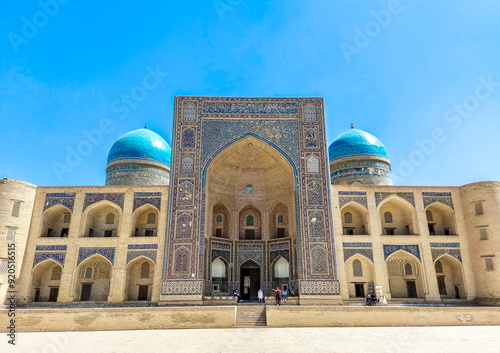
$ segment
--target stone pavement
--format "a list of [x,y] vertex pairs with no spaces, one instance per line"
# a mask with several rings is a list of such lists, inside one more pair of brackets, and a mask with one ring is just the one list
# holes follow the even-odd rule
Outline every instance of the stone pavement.
[[198,329],[121,331],[34,333],[20,333],[17,337],[17,346],[7,345],[5,333],[1,335],[0,352],[52,353],[131,352],[137,353],[174,352],[225,352],[243,353],[276,352],[357,352],[410,353],[414,352],[431,353],[450,353],[465,352],[496,353],[500,352],[500,326],[469,326],[465,327],[398,327],[346,328],[255,328],[233,329]]

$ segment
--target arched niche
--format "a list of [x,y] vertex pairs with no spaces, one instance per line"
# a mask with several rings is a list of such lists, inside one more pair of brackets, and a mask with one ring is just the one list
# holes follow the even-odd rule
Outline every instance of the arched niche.
[[75,286],[74,290],[76,301],[107,301],[109,293],[111,277],[113,266],[107,259],[100,255],[94,255],[83,261],[77,268]]
[[413,206],[407,201],[397,196],[392,196],[380,203],[379,212],[381,223],[381,228],[384,235],[414,235],[418,234],[415,210]]
[[366,208],[359,204],[355,202],[351,202],[342,208],[341,212],[343,231],[344,235],[370,235],[369,229],[370,229],[368,221],[368,212]]
[[64,206],[60,205],[56,205],[47,209],[43,214],[43,218],[40,237],[68,237],[70,225],[71,217],[72,214],[70,210]]
[[150,236],[157,236],[159,211],[158,213],[157,208],[149,204],[145,204],[134,211],[133,216],[132,228],[131,232],[131,236],[137,237]]
[[222,238],[229,238],[230,232],[230,213],[227,207],[223,202],[218,202],[213,206],[212,221],[212,236]]
[[373,264],[367,257],[357,254],[346,260],[345,267],[346,275],[348,282],[349,298],[358,298],[365,297],[375,288],[374,281],[374,269]]
[[213,260],[211,264],[211,279],[214,293],[225,294],[229,294],[229,284],[228,280],[229,274],[229,264],[223,259],[219,257]]
[[426,208],[426,217],[428,225],[429,233],[431,235],[456,235],[456,223],[455,214],[452,208],[442,203],[438,202],[431,205]]
[[124,300],[129,301],[150,301],[152,293],[155,264],[149,259],[143,256],[140,256],[130,262],[127,266],[127,270]]
[[436,274],[436,279],[438,283],[438,289],[442,299],[462,299],[466,298],[466,293],[464,280],[462,263],[457,259],[448,254],[444,254],[435,261],[434,263]]
[[82,216],[82,221],[81,236],[88,237],[116,237],[120,232],[120,227],[121,209],[115,204],[107,200],[103,200],[89,206],[84,212]]
[[57,302],[59,291],[62,269],[61,265],[51,259],[47,259],[34,267],[32,271],[32,276],[30,288],[30,301],[35,302]]
[[389,280],[391,294],[392,298],[424,298],[424,287],[423,274],[420,261],[417,257],[403,250],[399,250],[387,257],[386,262]]
[[270,222],[270,239],[289,237],[289,217],[288,208],[283,202],[278,202],[273,208],[269,218]]
[[261,213],[255,206],[249,205],[240,210],[239,223],[239,240],[255,240],[262,239],[261,224]]

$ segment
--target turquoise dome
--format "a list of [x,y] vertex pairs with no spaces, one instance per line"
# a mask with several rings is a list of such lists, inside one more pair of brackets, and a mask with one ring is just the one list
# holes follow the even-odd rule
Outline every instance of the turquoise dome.
[[329,155],[329,159],[331,162],[340,158],[360,156],[381,156],[389,159],[386,148],[380,140],[374,136],[364,131],[357,129],[351,129],[342,134],[330,145],[328,151]]
[[163,138],[154,132],[145,128],[129,132],[118,139],[112,146],[108,155],[108,163],[126,159],[133,159],[151,161],[170,166],[171,160],[171,148]]

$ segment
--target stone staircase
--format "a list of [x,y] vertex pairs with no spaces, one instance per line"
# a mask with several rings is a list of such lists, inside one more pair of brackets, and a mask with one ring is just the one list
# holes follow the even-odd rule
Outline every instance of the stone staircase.
[[235,327],[243,328],[250,327],[267,327],[266,312],[266,305],[244,304],[238,304],[236,310]]

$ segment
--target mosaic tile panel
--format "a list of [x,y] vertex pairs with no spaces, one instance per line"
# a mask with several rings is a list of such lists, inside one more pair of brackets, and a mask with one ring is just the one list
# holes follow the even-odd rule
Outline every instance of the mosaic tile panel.
[[305,148],[317,148],[319,145],[319,134],[318,127],[314,126],[315,127],[305,127],[304,130],[304,137],[305,139],[304,144]]
[[134,192],[134,197],[142,198],[153,197],[160,197],[162,196],[162,192]]
[[76,193],[47,193],[46,196],[48,198],[61,198],[59,197],[68,198],[72,198],[76,197]]
[[344,248],[351,248],[366,247],[370,248],[372,247],[372,243],[367,242],[361,243],[363,242],[358,243],[348,242],[344,242],[343,245]]
[[368,208],[367,203],[367,199],[366,197],[346,196],[341,196],[343,197],[339,197],[339,204],[340,208],[342,208],[346,205],[351,202],[355,202],[365,207],[366,208]]
[[73,211],[74,204],[75,198],[76,193],[47,193],[44,205],[44,211],[56,205],[61,205],[66,207],[71,211]]
[[59,264],[64,267],[64,265],[66,254],[65,252],[35,252],[35,254],[33,264],[33,268],[38,264],[48,259],[51,259],[55,261]]
[[84,211],[90,205],[100,201],[105,200],[115,203],[123,209],[124,199],[125,194],[123,193],[88,193],[85,195],[84,208],[83,206]]
[[460,249],[444,249],[440,248],[442,249],[431,249],[432,258],[434,263],[441,255],[448,254],[462,262],[461,253]]
[[324,274],[328,273],[327,257],[325,245],[313,245],[311,251],[311,257],[312,265],[311,272],[314,274]]
[[338,194],[340,196],[367,196],[367,194],[366,192],[362,192],[346,191],[339,191]]
[[155,250],[145,250],[143,251],[128,251],[127,254],[127,265],[133,260],[141,256],[143,256],[149,259],[154,263],[156,264],[156,257],[157,251]]
[[134,197],[133,211],[146,204],[149,204],[155,207],[159,210],[160,210],[161,202],[161,198],[159,197]]
[[291,120],[278,121],[274,120],[250,121],[234,120],[203,120],[201,158],[202,165],[205,166],[221,151],[231,144],[247,136],[253,136],[267,143],[281,151],[285,157],[291,162],[292,166],[296,169],[299,163],[298,148],[298,125],[297,121]]
[[309,233],[310,237],[325,237],[324,215],[322,211],[309,211]]
[[192,205],[193,203],[194,187],[193,180],[179,180],[178,202],[178,205]]
[[188,213],[184,212],[177,217],[176,228],[176,233],[175,237],[181,239],[188,239],[192,237],[192,216]]
[[238,267],[242,265],[245,261],[252,260],[258,264],[262,267],[263,267],[263,256],[262,252],[248,251],[250,252],[239,252],[238,255]]
[[284,242],[269,243],[271,244],[269,246],[270,250],[285,250],[289,249],[290,245],[288,241]]
[[182,147],[188,147],[186,148],[195,147],[196,141],[196,134],[194,130],[189,128],[190,129],[185,129],[182,134]]
[[428,196],[430,197],[424,196],[423,198],[424,208],[426,208],[435,203],[441,203],[448,206],[454,210],[454,206],[452,198],[450,197],[444,196],[446,197],[438,196]]
[[65,245],[37,245],[36,247],[36,251],[65,251],[67,250],[67,246]]
[[262,251],[263,249],[263,245],[261,244],[239,243],[241,244],[238,244],[238,251]]
[[226,260],[226,262],[231,263],[231,255],[230,251],[214,249],[212,249],[212,253],[211,260],[212,262],[216,259],[220,257]]
[[163,280],[162,285],[162,295],[201,295],[203,290],[203,280]]
[[389,256],[397,251],[402,250],[406,251],[411,254],[415,256],[420,260],[421,259],[420,255],[419,246],[417,245],[385,245],[383,246],[384,250],[384,256],[386,260]]
[[460,248],[460,244],[458,243],[430,243],[431,248],[432,247],[445,248]]
[[434,192],[423,192],[423,197],[450,197],[452,196],[451,193],[447,192],[440,192],[442,193]]
[[415,207],[414,193],[410,192],[376,192],[375,195],[376,202],[377,206],[384,200],[389,197],[393,195],[399,196],[400,197],[406,200]]
[[191,251],[188,249],[184,247],[180,247],[175,251],[175,255],[174,270],[177,273],[189,273],[190,271],[190,259]]
[[289,250],[278,250],[274,251],[270,251],[269,263],[271,264],[280,256],[284,258],[288,261],[290,262],[290,255]]
[[219,242],[214,242],[216,241],[212,242],[212,249],[223,250],[231,251],[231,243]]
[[357,254],[363,255],[369,259],[373,262],[373,253],[372,249],[367,249],[356,248],[352,249],[344,249],[344,262],[346,262],[353,256]]
[[309,179],[307,182],[307,201],[308,205],[321,205],[323,204],[321,179]]
[[300,295],[340,295],[340,282],[337,280],[300,280],[299,282],[300,290],[299,288]]
[[203,102],[203,113],[215,114],[249,114],[298,114],[298,108],[296,103],[253,103],[247,102],[243,103],[239,102]]
[[98,254],[104,257],[109,260],[114,265],[115,248],[99,248],[87,247],[83,247],[79,249],[78,261],[77,264],[78,265],[83,261],[91,256],[95,254]]
[[129,244],[128,247],[129,250],[143,250],[156,249],[158,248],[158,244]]

